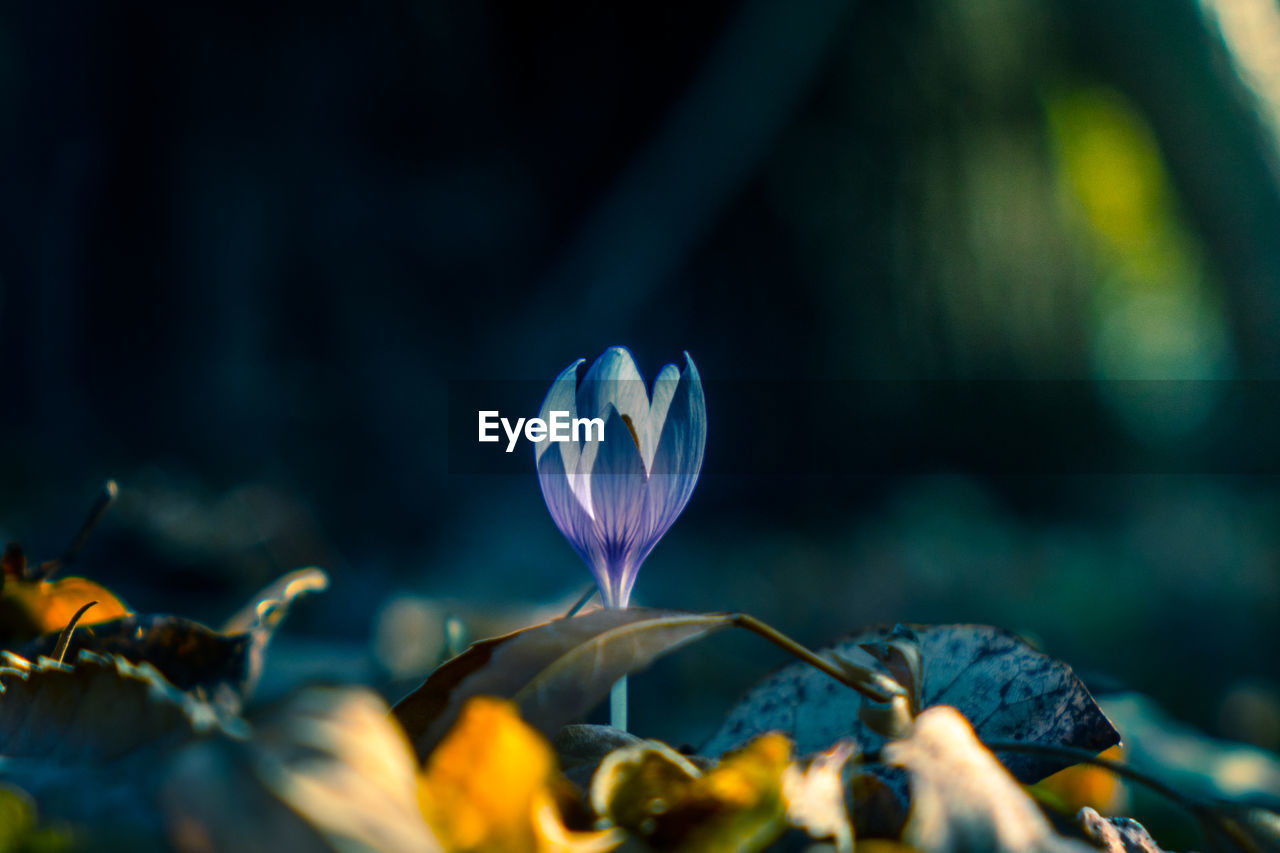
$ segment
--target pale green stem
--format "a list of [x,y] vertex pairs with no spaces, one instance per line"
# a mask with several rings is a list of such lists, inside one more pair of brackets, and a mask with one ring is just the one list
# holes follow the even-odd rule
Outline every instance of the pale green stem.
[[625,675],[613,685],[610,696],[611,725],[616,728],[625,732],[627,728],[627,716],[628,704],[627,692],[628,679]]
[[[628,724],[628,680],[625,674],[612,687],[610,697],[610,720],[613,727],[625,732]],[[618,588],[612,590],[610,595],[605,596],[605,606],[626,610],[628,605],[629,593],[622,590],[622,579],[625,571],[616,576],[610,575],[611,586],[615,579],[618,584]]]

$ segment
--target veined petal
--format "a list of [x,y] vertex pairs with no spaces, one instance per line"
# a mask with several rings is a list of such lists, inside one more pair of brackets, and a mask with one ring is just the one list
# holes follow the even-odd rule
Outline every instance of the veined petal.
[[707,425],[705,401],[701,380],[694,362],[686,353],[686,367],[671,398],[650,469],[650,539],[653,544],[663,535],[686,505],[696,485],[704,455]]
[[570,486],[570,476],[566,473],[561,450],[562,443],[555,443],[540,456],[537,462],[537,472],[542,493],[553,520],[574,549],[589,567],[603,590],[607,588],[609,581],[603,545],[599,538],[594,521]]
[[649,547],[646,541],[651,525],[649,517],[648,481],[641,456],[630,429],[618,411],[609,405],[606,416],[604,440],[600,445],[589,476],[595,530],[604,549],[604,557],[608,565],[609,585],[604,591],[607,606],[625,606],[626,599],[623,593],[623,580],[639,563],[637,555]]
[[654,382],[647,426],[647,439],[644,445],[644,458],[646,470],[652,470],[653,459],[670,404],[677,388],[680,377],[680,370],[673,364],[668,364],[661,369]]
[[542,404],[541,418],[550,423],[552,411],[569,413],[571,418],[601,419],[604,426],[603,440],[592,441],[595,431],[589,429],[583,441],[537,443],[535,457],[542,492],[557,525],[590,568],[601,587],[606,607],[626,607],[640,565],[688,502],[699,475],[705,447],[706,411],[700,377],[687,352],[684,373],[667,364],[656,377],[651,398],[632,355],[623,347],[611,347],[594,362],[581,383],[575,381],[582,359],[568,366],[557,377]]
[[[553,382],[543,400],[539,416],[545,422],[549,422],[551,411],[568,411],[571,418],[576,417],[577,368],[586,360],[579,358],[561,371]],[[570,452],[565,454],[565,469],[569,472],[575,472],[577,467],[577,447],[571,442],[563,442],[567,448],[572,445]],[[549,441],[533,442],[535,450],[535,461],[540,460],[547,447],[553,443]]]
[[643,377],[630,352],[624,347],[615,346],[608,349],[594,361],[577,390],[577,410],[580,417],[603,417],[610,406],[626,419],[633,442],[641,449],[646,440],[645,425],[649,416],[649,400]]
[[[589,474],[583,473],[569,473],[568,478],[568,486],[588,516],[594,521],[595,515],[591,492]],[[583,461],[579,458],[579,468]]]
[[537,459],[537,474],[544,499],[553,519],[564,535],[577,547],[577,543],[584,538],[584,533],[591,528],[591,520],[580,501],[571,489],[559,443],[554,443]]

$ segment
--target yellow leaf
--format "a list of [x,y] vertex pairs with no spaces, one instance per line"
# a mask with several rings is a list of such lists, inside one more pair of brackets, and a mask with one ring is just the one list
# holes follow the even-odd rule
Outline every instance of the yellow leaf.
[[704,773],[684,757],[659,742],[648,741],[614,751],[602,762],[591,783],[591,802],[596,811],[609,821],[641,837],[658,849],[709,853],[762,850],[775,840],[787,826],[787,801],[783,791],[784,774],[791,766],[791,741],[783,735],[771,732],[756,739],[739,751],[727,754],[716,767]]
[[82,606],[95,600],[97,604],[82,617],[81,625],[98,624],[128,615],[129,611],[117,597],[101,585],[82,577],[69,577],[54,581],[27,580],[20,577],[6,576],[0,596],[0,643],[11,648],[45,634],[61,631]]
[[61,558],[44,562],[33,571],[28,571],[27,559],[20,544],[10,542],[0,558],[0,647],[10,649],[42,635],[62,631],[82,608],[91,602],[97,603],[81,620],[81,624],[94,624],[127,616],[129,611],[117,597],[101,585],[81,577],[70,577],[55,581],[47,579],[73,559],[98,520],[116,498],[119,489],[114,481],[108,481],[103,493],[96,502],[75,540]]
[[[1088,807],[1104,814],[1114,814],[1122,811],[1125,801],[1125,790],[1115,773],[1105,768],[1086,764],[1078,764],[1062,770],[1044,779],[1029,789],[1036,798],[1065,814],[1074,815],[1084,808]],[[1116,745],[1099,754],[1100,758],[1123,760],[1123,751],[1120,745]]]
[[783,791],[787,801],[788,819],[792,825],[805,829],[812,837],[830,839],[833,853],[852,853],[854,846],[854,830],[848,813],[842,770],[856,749],[852,741],[839,741],[832,748],[816,755],[805,769],[794,763],[783,772]]
[[430,755],[420,785],[420,804],[429,824],[449,853],[603,853],[619,845],[622,836],[614,831],[574,832],[565,827],[554,793],[561,783],[549,743],[520,719],[513,703],[487,697],[477,697],[466,703],[456,724]]

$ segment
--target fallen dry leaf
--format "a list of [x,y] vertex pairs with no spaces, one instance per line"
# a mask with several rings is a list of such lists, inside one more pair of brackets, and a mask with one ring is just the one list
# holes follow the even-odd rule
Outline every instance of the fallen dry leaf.
[[80,609],[91,602],[97,602],[81,619],[81,625],[95,624],[126,616],[130,611],[115,595],[100,584],[82,577],[74,576],[53,580],[29,576],[25,557],[17,546],[9,545],[0,561],[3,570],[0,593],[0,648],[12,650],[41,635],[60,632]]
[[205,736],[237,737],[244,727],[217,707],[172,687],[151,664],[133,664],[120,658],[81,652],[71,664],[41,658],[33,663],[6,651],[2,657],[0,705],[0,773],[35,797],[42,813],[56,819],[112,824],[145,834],[159,830],[153,798],[165,760],[175,746]]
[[[912,626],[920,654],[919,708],[952,705],[971,721],[980,737],[1069,746],[1100,752],[1118,742],[1118,734],[1068,665],[1036,651],[1008,631],[980,625]],[[861,695],[837,683],[808,665],[792,664],[757,684],[732,711],[701,752],[712,756],[735,747],[766,731],[782,731],[792,736],[800,753],[821,751],[842,738],[852,738],[867,752],[883,746],[887,739],[860,720],[865,702]],[[820,654],[872,667],[880,664],[863,646],[894,638],[894,629],[882,628],[853,636]],[[1013,774],[1026,783],[1034,782],[1073,763],[1069,760],[1013,754],[1002,757]],[[900,666],[907,670],[916,664],[904,658]]]
[[1164,853],[1141,824],[1131,819],[1121,817],[1105,818],[1094,809],[1089,807],[1085,807],[1080,810],[1078,819],[1087,838],[1108,853]]
[[[1075,814],[1086,807],[1111,813],[1121,810],[1127,801],[1126,789],[1117,775],[1107,768],[1082,763],[1064,769],[1042,780],[1032,787],[1032,793],[1037,799],[1064,814]],[[1099,758],[1120,761],[1124,759],[1124,750],[1119,744],[1100,753]]]
[[[253,597],[248,605],[228,623],[228,630],[218,632],[196,621],[176,616],[131,614],[112,621],[78,625],[67,647],[67,660],[83,651],[116,656],[135,663],[147,663],[155,667],[173,686],[224,706],[230,713],[237,713],[250,698],[260,676],[267,646],[293,603],[304,594],[325,589],[329,583],[326,573],[315,567],[292,571]],[[22,656],[33,660],[42,655],[52,655],[59,640],[59,634],[47,634],[20,647]]]
[[590,781],[602,760],[612,751],[639,743],[641,739],[634,735],[608,725],[570,724],[562,727],[552,740],[552,746],[558,758],[562,772],[572,781],[584,788],[589,787]]
[[8,760],[34,759],[49,767],[56,765],[76,767],[110,762],[167,738],[199,735],[234,724],[210,704],[176,689],[151,664],[134,664],[122,658],[83,651],[73,663],[61,663],[45,658],[32,662],[8,652],[0,653],[4,668],[0,669],[0,754]]
[[660,742],[647,741],[615,751],[605,758],[592,781],[590,792],[592,806],[603,818],[637,836],[655,849],[713,853],[763,850],[788,828],[788,807],[784,787],[785,776],[792,767],[790,742],[784,735],[765,735],[726,757],[705,773],[687,759]]
[[883,750],[886,763],[905,768],[910,775],[912,803],[903,838],[906,843],[929,853],[1090,853],[1093,847],[1058,835],[1016,780],[978,740],[969,722],[954,708],[938,705],[921,712],[909,737],[889,744]]
[[[20,545],[12,542],[6,547],[0,562],[0,649],[13,650],[19,645],[43,634],[62,631],[79,612],[82,624],[91,624],[122,617],[130,611],[112,592],[99,584],[82,577],[69,577],[54,581],[51,577],[74,560],[99,520],[117,498],[119,490],[115,481],[109,479],[92,507],[79,532],[61,557],[30,567]],[[83,608],[92,603],[92,613],[82,614]]]
[[700,614],[641,608],[624,609],[603,609],[568,619],[559,619],[496,638],[480,641],[435,670],[419,688],[396,704],[395,711],[423,761],[451,727],[468,699],[482,694],[512,699],[524,720],[550,738],[563,724],[576,720],[602,700],[620,677],[648,666],[655,659],[683,645],[733,624],[731,614]]
[[514,703],[490,697],[475,697],[466,703],[455,725],[429,757],[421,778],[420,808],[448,853],[604,853],[615,848],[622,840],[620,833],[607,831],[574,832],[565,827],[556,798],[561,784],[552,749],[543,737],[520,718]]
[[387,705],[370,691],[359,688],[310,687],[254,717],[250,734],[240,739],[209,739],[188,744],[169,759],[159,795],[168,840],[182,853],[230,850],[269,853],[324,851],[344,853],[438,853],[441,849],[419,809],[417,765],[406,738],[390,718]]
[[853,826],[846,806],[846,793],[843,781],[843,769],[857,749],[851,741],[841,741],[831,749],[813,756],[802,770],[798,763],[788,767],[783,776],[783,790],[787,805],[787,816],[791,825],[804,829],[812,838],[830,839],[834,853],[852,853],[854,838]]

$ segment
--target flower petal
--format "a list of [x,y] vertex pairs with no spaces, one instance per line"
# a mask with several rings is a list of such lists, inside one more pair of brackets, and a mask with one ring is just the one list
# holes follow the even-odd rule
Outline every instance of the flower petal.
[[595,523],[570,485],[570,475],[566,474],[561,448],[569,443],[546,443],[552,445],[538,458],[537,471],[543,496],[554,522],[595,576],[602,590],[607,590],[609,581],[604,547],[599,538]]
[[693,360],[686,354],[686,367],[671,398],[650,469],[650,538],[653,545],[664,534],[685,507],[696,485],[704,455],[707,425],[705,401],[701,380]]
[[628,420],[633,443],[642,448],[646,437],[645,425],[649,416],[649,400],[643,377],[630,352],[624,347],[614,346],[607,350],[591,365],[577,391],[577,410],[580,417],[603,417],[610,406]]
[[661,369],[654,382],[647,425],[647,439],[644,446],[644,454],[646,470],[652,470],[653,459],[670,404],[677,388],[680,377],[680,370],[673,364],[668,364]]
[[[545,422],[550,420],[550,411],[568,411],[572,419],[576,414],[577,369],[586,359],[579,358],[561,371],[552,384],[544,398],[540,410],[539,417]],[[576,471],[577,463],[577,448],[575,444],[569,453],[565,454],[565,468],[569,471]],[[535,450],[535,460],[539,460],[547,448],[553,443],[549,441],[533,442]],[[574,442],[563,442],[567,447]]]
[[699,374],[687,352],[683,374],[673,365],[664,366],[654,381],[651,404],[642,376],[629,350],[613,346],[594,361],[581,383],[576,381],[581,359],[559,373],[543,401],[540,417],[550,423],[552,412],[568,412],[572,419],[600,419],[604,426],[603,440],[593,441],[596,431],[588,429],[582,441],[537,443],[535,459],[543,495],[558,527],[591,569],[601,587],[606,606],[626,607],[640,565],[688,502],[699,475],[705,447],[706,421],[705,403]]
[[608,564],[609,586],[604,590],[606,606],[625,606],[627,597],[624,593],[623,581],[639,564],[638,556],[649,548],[646,538],[651,527],[648,512],[648,483],[643,461],[630,429],[618,411],[610,405],[607,409],[604,441],[600,443],[589,477],[596,532],[604,548],[604,557]]

